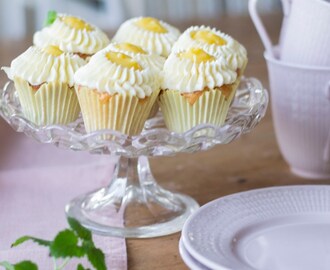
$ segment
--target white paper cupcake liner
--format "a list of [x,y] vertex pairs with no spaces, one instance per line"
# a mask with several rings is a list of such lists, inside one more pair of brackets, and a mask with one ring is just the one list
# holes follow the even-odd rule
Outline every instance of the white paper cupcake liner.
[[109,129],[116,130],[128,135],[136,135],[141,132],[159,93],[159,90],[154,92],[151,96],[143,100],[142,100],[135,96],[116,94],[110,97],[109,101],[102,101],[100,98],[101,93],[86,87],[76,87],[76,90],[81,108],[86,130],[88,133],[96,130]]
[[74,89],[69,87],[66,83],[51,82],[42,84],[37,90],[33,89],[31,85],[26,81],[17,77],[14,80],[15,85],[22,108],[23,113],[26,118],[38,125],[62,124],[64,125],[76,120],[80,111],[78,100]]
[[165,123],[169,130],[179,133],[182,133],[200,124],[211,124],[219,126],[225,122],[229,107],[234,96],[238,83],[234,83],[232,87],[230,95],[226,97],[220,90],[215,89],[203,92],[203,93],[192,106],[188,101],[179,91],[171,90],[167,90],[162,92],[159,98],[160,107],[164,116]]

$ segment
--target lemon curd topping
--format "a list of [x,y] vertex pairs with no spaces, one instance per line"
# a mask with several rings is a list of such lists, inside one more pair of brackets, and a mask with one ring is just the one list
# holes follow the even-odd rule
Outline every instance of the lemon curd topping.
[[190,48],[189,50],[182,52],[178,54],[179,58],[189,59],[197,63],[198,64],[202,62],[210,62],[215,60],[215,57],[207,53],[202,49],[198,48]]
[[157,33],[166,33],[168,32],[166,28],[163,27],[157,19],[150,17],[146,17],[139,19],[135,24],[139,27],[145,30],[146,30]]
[[142,70],[142,68],[139,64],[139,63],[135,61],[129,56],[125,54],[117,52],[109,51],[106,55],[107,59],[112,62],[118,65],[122,66],[126,68],[132,68],[135,70]]
[[137,54],[139,53],[142,54],[146,54],[146,53],[141,47],[134,45],[130,43],[120,43],[115,45],[116,48],[119,49],[130,52]]
[[48,45],[48,46],[44,48],[44,51],[47,53],[56,57],[61,55],[62,53],[63,55],[63,51],[58,48],[60,47],[52,45]]
[[191,35],[191,38],[195,40],[204,42],[209,44],[212,45],[214,44],[218,46],[222,46],[227,44],[226,40],[211,32],[206,30],[202,30],[198,31],[192,31],[190,35]]
[[72,16],[65,16],[61,18],[64,23],[72,28],[79,30],[93,31],[93,27],[89,24],[82,20],[76,17]]

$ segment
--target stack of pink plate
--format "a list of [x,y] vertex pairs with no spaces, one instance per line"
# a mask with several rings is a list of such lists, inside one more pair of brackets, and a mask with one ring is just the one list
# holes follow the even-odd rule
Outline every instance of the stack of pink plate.
[[189,268],[196,270],[216,269],[227,270],[292,270],[296,269],[303,270],[311,269],[330,270],[330,186],[320,185],[305,185],[303,186],[290,186],[266,188],[239,193],[220,198],[203,206],[188,219],[183,228],[179,246],[181,257]]

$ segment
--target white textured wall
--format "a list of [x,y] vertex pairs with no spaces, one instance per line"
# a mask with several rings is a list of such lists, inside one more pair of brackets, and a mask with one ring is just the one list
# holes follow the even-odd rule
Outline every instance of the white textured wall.
[[25,32],[25,15],[24,4],[24,0],[10,0],[12,1],[4,0],[0,0],[0,36],[18,38],[24,36]]
[[[148,15],[171,21],[178,20],[187,20],[191,18],[220,16],[224,13],[235,14],[247,14],[247,8],[248,0],[104,0],[104,7],[101,9],[95,9],[79,0],[0,0],[0,38],[11,38],[16,39],[24,37],[24,35],[30,35],[37,29],[41,28],[48,10],[54,10],[80,16],[104,29],[112,29],[117,28],[120,23],[126,19],[131,17]],[[260,0],[260,9],[264,11],[272,11],[280,7],[280,0]]]
[[[178,20],[183,20],[195,17],[203,17],[208,16],[212,17],[220,15],[224,13],[232,14],[236,15],[248,13],[248,0],[123,0],[127,6],[127,10],[130,17],[135,16],[146,15],[153,16],[164,19]],[[259,0],[260,12],[269,12],[280,9],[280,0]]]

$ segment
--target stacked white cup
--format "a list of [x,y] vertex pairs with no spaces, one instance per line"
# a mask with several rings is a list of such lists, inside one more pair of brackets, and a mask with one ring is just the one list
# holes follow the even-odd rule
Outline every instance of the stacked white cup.
[[250,14],[253,21],[266,49],[264,56],[267,62],[270,82],[272,110],[276,135],[282,154],[290,166],[292,172],[303,177],[318,179],[330,179],[330,2],[325,0],[282,0],[284,17],[278,46],[273,46],[258,14],[257,7],[258,0],[250,0],[249,5]]

